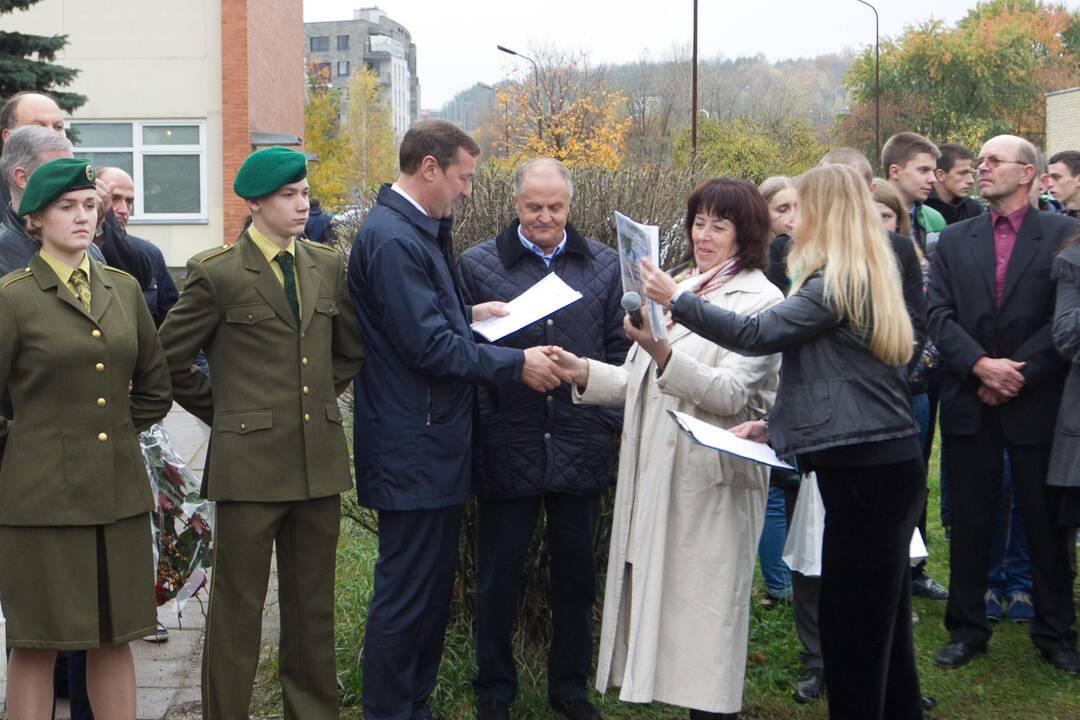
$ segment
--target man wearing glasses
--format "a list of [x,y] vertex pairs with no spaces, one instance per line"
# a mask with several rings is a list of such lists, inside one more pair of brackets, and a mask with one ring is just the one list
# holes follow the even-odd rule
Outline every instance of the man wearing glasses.
[[1046,486],[1051,441],[1067,367],[1050,340],[1055,288],[1049,274],[1052,259],[1063,240],[1080,230],[1074,219],[1036,210],[1027,199],[1037,172],[1037,153],[1033,145],[1019,136],[1001,135],[986,142],[975,163],[980,193],[990,204],[989,212],[948,227],[941,235],[933,261],[929,294],[929,330],[946,368],[940,413],[952,513],[950,592],[945,621],[951,640],[934,658],[941,668],[957,668],[985,651],[992,632],[984,608],[991,538],[996,510],[1001,501],[1003,451],[1007,449],[1012,463],[1015,497],[1020,506],[1030,554],[1035,612],[1030,628],[1032,642],[1055,668],[1080,675],[1080,655],[1076,650],[1071,573],[1067,551],[1067,529],[1058,525],[1054,489]]

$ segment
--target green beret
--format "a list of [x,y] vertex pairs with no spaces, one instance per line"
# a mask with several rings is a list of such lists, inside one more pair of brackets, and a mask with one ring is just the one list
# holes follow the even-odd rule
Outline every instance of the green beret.
[[71,190],[86,189],[95,189],[95,174],[91,165],[84,160],[69,158],[59,158],[39,166],[30,176],[18,209],[18,216],[26,216],[47,206],[61,195]]
[[306,157],[303,153],[280,146],[274,146],[258,150],[247,157],[236,174],[233,185],[234,192],[241,198],[255,199],[271,194],[284,185],[298,181],[306,177]]

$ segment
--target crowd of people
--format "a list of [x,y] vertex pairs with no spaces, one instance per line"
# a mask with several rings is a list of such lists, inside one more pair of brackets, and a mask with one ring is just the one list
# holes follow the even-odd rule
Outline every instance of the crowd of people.
[[[347,264],[326,244],[327,217],[312,222],[305,155],[279,146],[252,152],[232,181],[251,218],[239,238],[191,258],[179,294],[156,247],[127,233],[134,195],[130,175],[74,158],[59,109],[47,95],[21,92],[2,106],[0,346],[4,456],[0,471],[0,587],[10,649],[7,716],[19,720],[51,718],[56,652],[85,651],[85,687],[97,718],[135,718],[135,675],[129,641],[152,634],[156,624],[148,514],[154,506],[136,435],[164,416],[174,400],[212,428],[202,494],[216,502],[214,560],[203,659],[203,718],[247,719],[259,653],[261,612],[275,548],[281,610],[279,675],[286,718],[338,718],[333,616],[340,494],[353,487],[378,517],[378,553],[363,645],[363,714],[370,720],[434,720],[429,704],[438,674],[455,582],[462,507],[476,497],[476,717],[507,720],[519,686],[512,648],[526,556],[542,516],[550,555],[551,635],[546,685],[551,709],[572,720],[602,717],[588,698],[589,683],[630,703],[666,702],[698,719],[735,718],[742,709],[755,561],[759,557],[769,606],[791,601],[805,668],[793,691],[798,703],[826,697],[832,719],[919,718],[935,701],[921,694],[912,633],[912,594],[945,602],[949,642],[934,655],[938,667],[957,668],[986,650],[995,620],[1029,622],[1032,642],[1054,668],[1078,676],[1073,588],[1080,501],[1080,151],[1044,160],[1030,142],[1008,134],[989,139],[977,153],[903,131],[884,144],[878,179],[865,155],[837,147],[799,178],[711,179],[693,188],[686,200],[684,254],[669,273],[645,259],[638,270],[645,296],[663,308],[664,333],[624,311],[620,257],[570,224],[573,174],[555,158],[536,158],[519,166],[511,187],[516,217],[496,236],[454,257],[451,214],[469,195],[481,150],[451,122],[414,123],[399,146],[399,177],[383,188],[353,241]],[[505,304],[553,272],[582,295],[578,301],[495,342],[482,342],[471,323],[508,314]],[[820,576],[788,572],[779,559],[797,495],[816,484],[826,510]],[[926,536],[927,469],[940,416],[943,537],[926,540],[950,556],[948,590],[908,557],[914,529]],[[671,420],[676,410],[771,446],[795,471],[781,471],[695,444]],[[600,499],[616,485],[598,648],[592,622],[600,586],[593,556]],[[352,472],[338,395],[353,386]]]

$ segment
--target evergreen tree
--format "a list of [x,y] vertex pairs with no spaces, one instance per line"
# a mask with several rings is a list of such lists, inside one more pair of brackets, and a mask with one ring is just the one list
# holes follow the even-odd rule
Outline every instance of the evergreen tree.
[[[57,88],[68,86],[80,71],[51,62],[67,43],[67,35],[40,36],[0,30],[0,103],[15,93],[28,90],[46,92],[53,96],[61,109],[69,113],[86,103],[86,97],[77,93],[61,92]],[[9,13],[28,8],[40,0],[0,0],[0,18]]]

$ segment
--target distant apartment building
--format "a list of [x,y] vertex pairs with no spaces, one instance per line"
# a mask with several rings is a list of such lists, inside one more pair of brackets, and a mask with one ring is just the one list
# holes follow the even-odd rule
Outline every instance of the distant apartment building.
[[1049,157],[1064,150],[1080,150],[1080,87],[1068,89],[1047,93],[1046,98],[1046,152]]
[[4,29],[43,35],[66,34],[69,44],[56,56],[59,63],[80,70],[70,89],[86,96],[88,101],[67,119],[77,156],[95,164],[120,166],[134,178],[135,202],[128,230],[160,246],[170,267],[183,267],[190,255],[235,240],[249,211],[232,189],[232,182],[243,159],[257,147],[285,144],[302,149],[304,122],[302,8],[296,0],[189,0],[179,3],[157,3],[144,0],[112,0],[103,4],[80,0],[42,0],[26,9],[4,16]]
[[335,88],[345,88],[351,76],[367,65],[378,75],[384,97],[391,109],[394,132],[399,139],[418,117],[420,105],[420,88],[417,74],[416,47],[407,28],[391,19],[377,7],[355,9],[351,20],[304,23],[307,64],[328,71],[330,85]]

